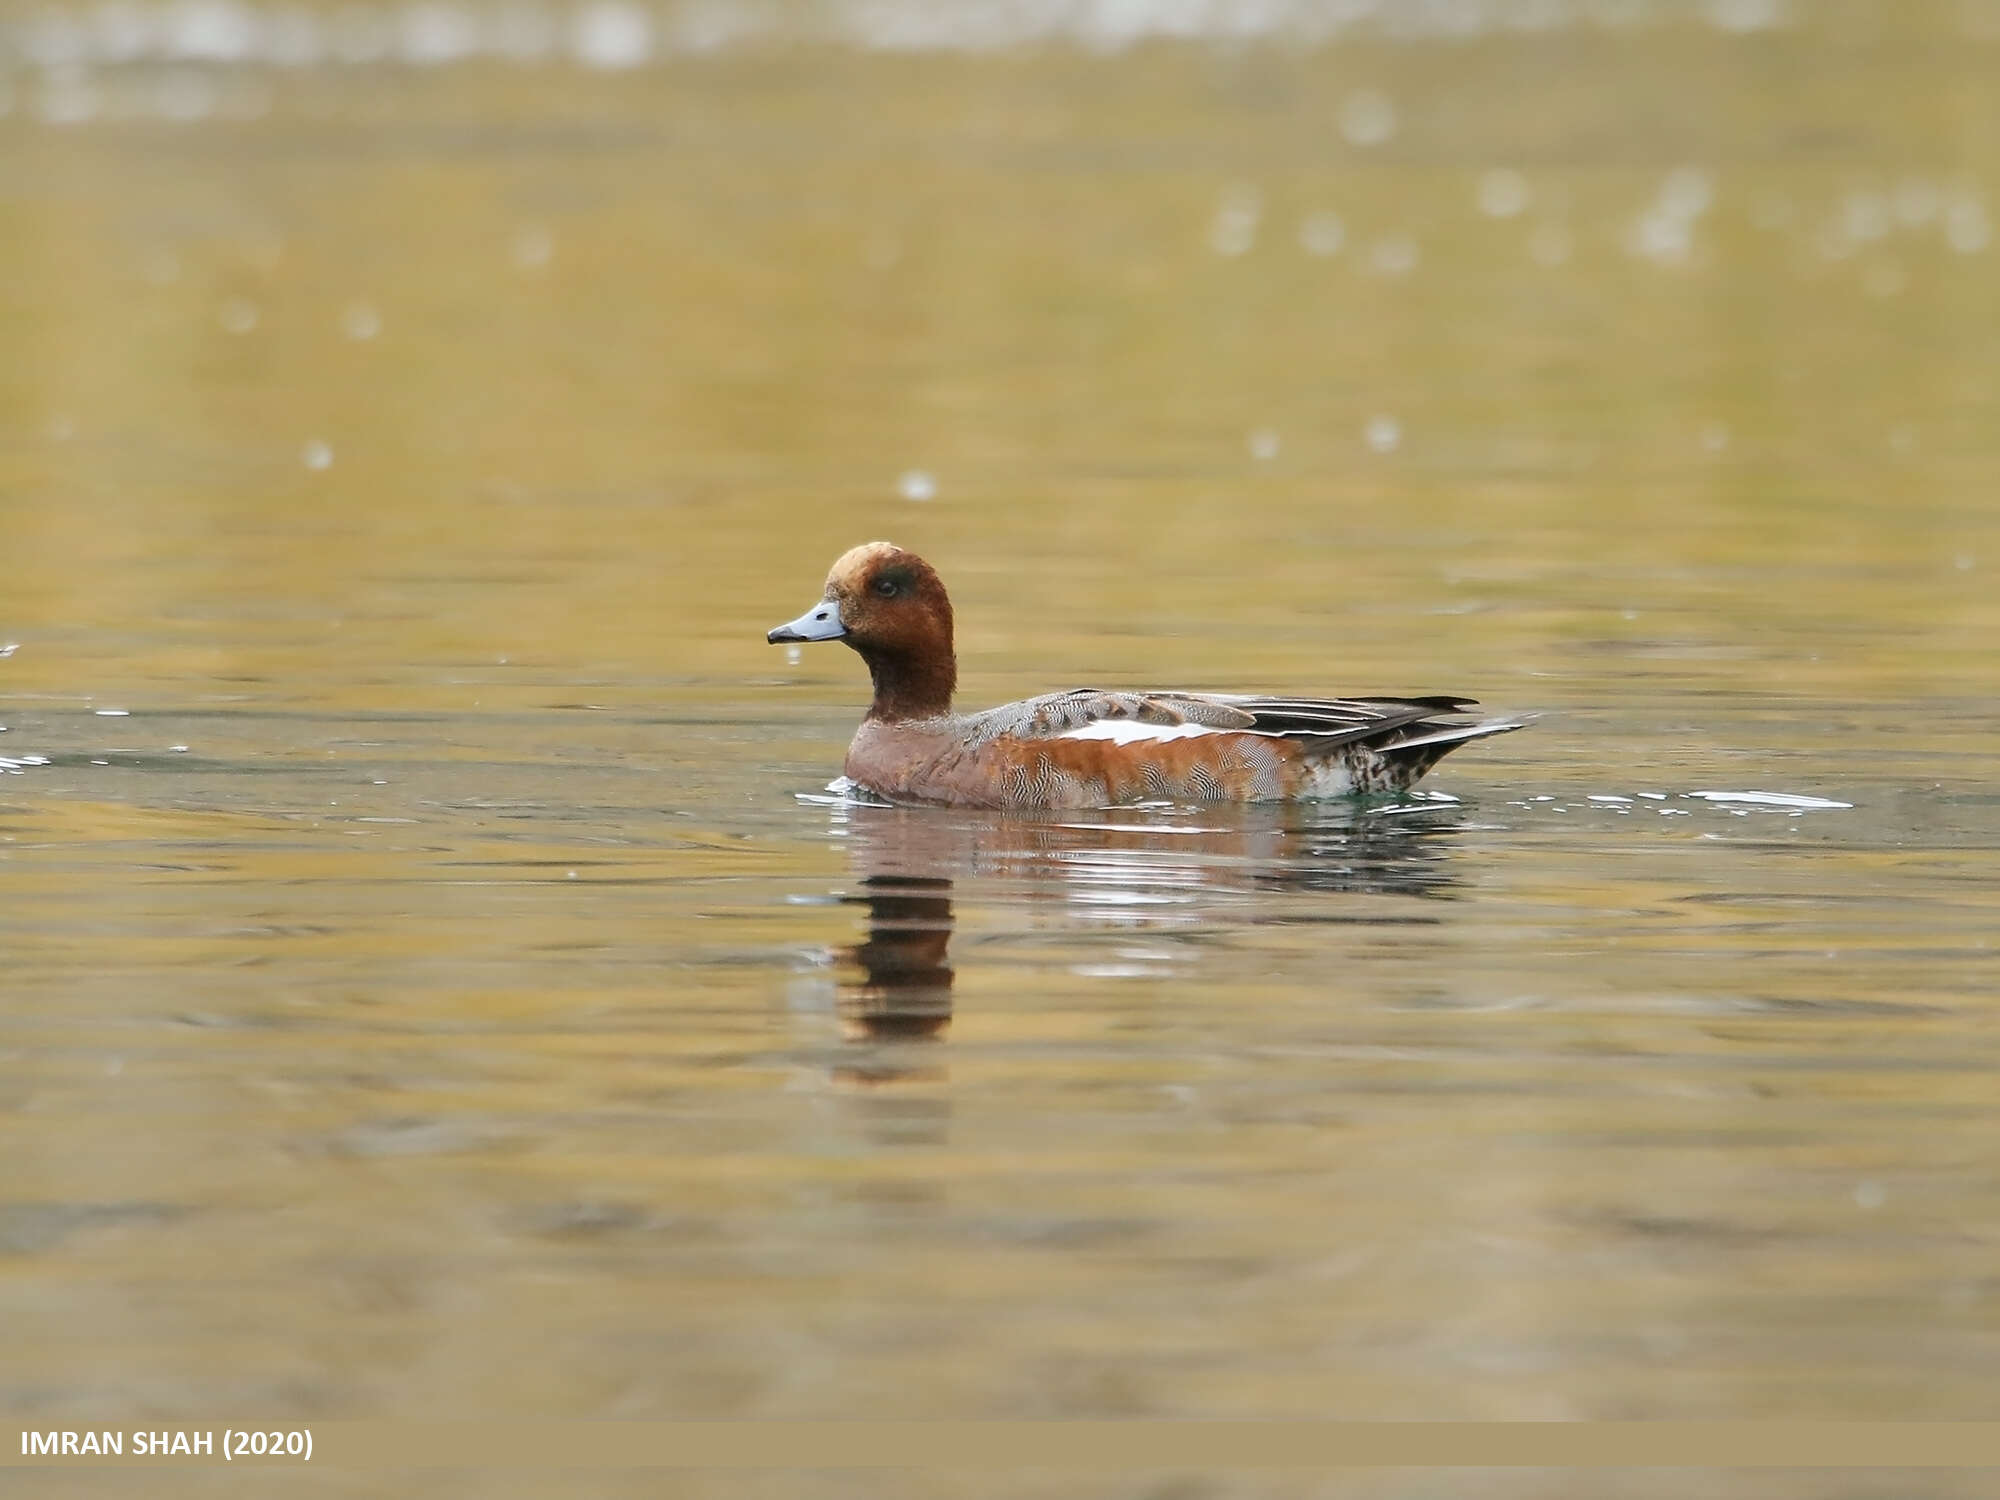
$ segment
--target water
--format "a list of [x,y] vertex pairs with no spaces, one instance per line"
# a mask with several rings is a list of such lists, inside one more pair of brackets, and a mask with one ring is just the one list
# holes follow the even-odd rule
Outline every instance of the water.
[[[1240,1416],[1469,1419],[1985,1416],[1996,1372],[1994,1041],[2000,802],[1993,789],[1997,519],[1990,38],[1882,19],[1897,47],[1854,46],[1856,21],[1639,8],[1643,25],[1488,26],[1469,39],[1364,28],[1339,44],[872,51],[849,35],[801,54],[750,40],[683,56],[656,8],[639,61],[271,68],[245,59],[23,62],[0,131],[0,496],[9,548],[0,665],[0,1127],[0,1318],[10,1333],[0,1403],[38,1422],[184,1418]],[[767,648],[845,546],[879,535],[923,550],[954,590],[969,706],[1079,684],[1472,694],[1538,725],[1458,752],[1403,804],[997,817],[861,807],[824,794],[866,692],[847,652]],[[1674,1493],[1497,1474],[1419,1493]],[[609,60],[641,7],[607,7],[591,45]],[[105,101],[213,102],[176,126]],[[1804,1474],[1742,1493],[1861,1494]]]

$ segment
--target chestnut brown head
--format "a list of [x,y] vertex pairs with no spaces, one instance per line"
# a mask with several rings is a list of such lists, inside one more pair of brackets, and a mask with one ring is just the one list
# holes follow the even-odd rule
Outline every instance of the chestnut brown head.
[[876,689],[873,717],[894,719],[925,717],[948,712],[955,681],[952,607],[937,573],[919,556],[886,542],[870,542],[851,549],[837,560],[828,576],[822,600],[798,618],[767,633],[771,643],[841,640],[857,651],[869,665]]

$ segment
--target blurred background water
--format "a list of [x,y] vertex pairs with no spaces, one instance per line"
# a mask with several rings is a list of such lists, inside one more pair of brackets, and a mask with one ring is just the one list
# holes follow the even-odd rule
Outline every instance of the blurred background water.
[[[1984,1417],[2000,1367],[2000,1126],[1994,1112],[2000,382],[1993,197],[2000,174],[2000,5],[1522,0],[1311,3],[333,4],[112,0],[0,11],[0,650],[0,1326],[0,1405],[42,1425],[275,1417]],[[1081,684],[1472,694],[1541,723],[1458,753],[1404,804],[1006,818],[847,806],[822,794],[866,695],[850,655],[765,647],[846,545],[880,535],[923,550],[954,590],[967,705]],[[1357,1479],[1340,1494],[1679,1494],[1655,1475]],[[1156,1476],[1093,1494],[1291,1494],[1294,1481]],[[1904,1494],[1881,1478],[1763,1474],[1743,1494]],[[763,1493],[739,1475],[685,1493]]]

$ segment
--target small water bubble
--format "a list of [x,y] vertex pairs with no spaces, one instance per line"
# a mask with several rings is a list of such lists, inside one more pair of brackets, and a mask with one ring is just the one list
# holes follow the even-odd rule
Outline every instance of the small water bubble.
[[1369,419],[1364,431],[1364,438],[1369,448],[1375,452],[1385,454],[1396,450],[1400,445],[1402,438],[1402,430],[1397,418],[1386,414],[1379,414]]
[[1572,252],[1572,237],[1566,226],[1551,223],[1538,226],[1531,235],[1529,242],[1529,254],[1536,263],[1546,267],[1554,268],[1567,262]]
[[590,68],[620,70],[640,66],[650,58],[653,48],[652,21],[649,13],[638,5],[619,0],[595,0],[576,13],[572,25],[572,47],[578,59]]
[[549,229],[539,225],[528,225],[519,229],[515,235],[512,252],[515,264],[522,269],[537,269],[545,266],[551,261],[554,245]]
[[786,651],[786,660],[789,665],[796,666],[802,661],[802,652],[799,645],[789,645]]
[[301,460],[308,469],[319,471],[327,469],[333,460],[333,453],[330,445],[323,441],[315,439],[305,443],[301,451]]
[[566,872],[566,880],[577,880],[579,877],[578,871],[571,869]]
[[454,62],[474,54],[480,42],[478,18],[467,6],[439,3],[420,3],[406,8],[401,13],[397,50],[401,61],[416,66],[437,66]]
[[1900,454],[1912,451],[1916,442],[1916,432],[1911,424],[1901,423],[1891,429],[1888,438],[1889,445],[1892,451]]
[[1710,453],[1719,453],[1726,449],[1730,441],[1731,435],[1728,426],[1720,422],[1709,422],[1700,431],[1700,443],[1704,450]]
[[151,284],[161,286],[172,284],[180,278],[181,267],[179,258],[172,250],[161,248],[149,252],[142,262],[140,270],[144,279]]
[[1340,113],[1340,130],[1345,139],[1356,146],[1373,146],[1387,141],[1395,134],[1398,122],[1394,104],[1386,94],[1377,89],[1362,89],[1351,93],[1343,102]]
[[1955,554],[1953,561],[1953,565],[1956,570],[1968,572],[1973,570],[1976,565],[1976,559],[1973,554],[1965,553]]
[[1390,235],[1376,242],[1370,253],[1370,267],[1380,274],[1394,276],[1404,275],[1414,269],[1419,258],[1419,247],[1413,239],[1405,235]]
[[1319,257],[1329,257],[1338,253],[1344,245],[1346,236],[1345,226],[1340,216],[1330,211],[1320,210],[1309,214],[1301,223],[1299,235],[1301,245],[1307,253]]
[[259,319],[258,310],[254,304],[243,298],[230,298],[223,303],[218,316],[221,327],[227,332],[236,335],[246,334],[256,329]]
[[[76,434],[76,425],[72,417],[66,414],[57,414],[48,419],[47,432],[51,441],[60,443],[70,441]],[[0,651],[1,656],[9,653]]]
[[1870,1180],[1858,1183],[1852,1191],[1853,1200],[1857,1207],[1872,1211],[1883,1206],[1887,1198],[1886,1188],[1880,1183]]
[[1208,242],[1215,253],[1228,257],[1241,256],[1254,247],[1262,212],[1262,196],[1254,186],[1240,183],[1229,186],[1221,196],[1210,224]]
[[1477,200],[1480,211],[1491,217],[1504,218],[1517,216],[1528,206],[1530,194],[1526,178],[1514,169],[1497,168],[1485,172],[1478,181]]
[[381,318],[376,309],[366,301],[357,301],[349,304],[343,312],[341,320],[342,330],[347,338],[357,341],[374,339],[381,331]]
[[1269,428],[1260,428],[1250,433],[1248,439],[1248,447],[1251,457],[1260,462],[1268,462],[1276,458],[1280,450],[1280,438],[1277,432]]
[[1632,253],[1662,264],[1680,263],[1686,259],[1692,247],[1692,231],[1688,219],[1657,210],[1646,211],[1635,224],[1628,238],[1628,247]]
[[1945,237],[1950,248],[1961,254],[1975,254],[1987,249],[1991,236],[1990,225],[1984,205],[1977,197],[1961,194],[1952,200],[1945,212]]
[[1717,29],[1737,33],[1771,30],[1783,25],[1786,18],[1785,0],[1710,0],[1707,8],[1710,21]]
[[904,472],[898,482],[898,492],[905,500],[922,502],[934,499],[937,492],[936,482],[933,475],[924,470],[914,469]]
[[251,61],[257,44],[259,15],[249,5],[209,3],[159,7],[168,30],[165,48],[171,56],[197,61],[230,63]]
[[168,747],[169,753],[180,754],[189,753],[190,747],[185,744],[176,744]]

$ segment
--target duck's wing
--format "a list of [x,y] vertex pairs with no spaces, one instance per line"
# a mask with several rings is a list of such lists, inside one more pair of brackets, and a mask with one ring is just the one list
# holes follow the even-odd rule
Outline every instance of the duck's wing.
[[1223,731],[1300,740],[1310,750],[1354,742],[1402,743],[1431,736],[1468,737],[1464,731],[1499,732],[1498,728],[1469,725],[1456,717],[1477,706],[1475,700],[1454,697],[1321,699],[1272,696],[1078,689],[1005,705],[971,719],[973,744],[1004,737],[1031,740],[1066,738],[1110,740],[1133,743],[1170,740]]
[[1120,725],[1130,730],[1133,738],[1167,738],[1223,730],[1247,731],[1256,727],[1254,715],[1222,699],[1203,695],[1108,690],[1081,688],[1007,704],[972,718],[974,744],[1001,737],[1037,740],[1077,735],[1095,725]]

